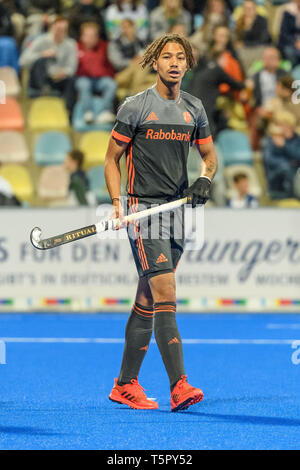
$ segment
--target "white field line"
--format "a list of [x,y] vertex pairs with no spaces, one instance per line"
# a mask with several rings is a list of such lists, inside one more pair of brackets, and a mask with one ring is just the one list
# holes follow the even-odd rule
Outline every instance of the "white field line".
[[287,323],[277,324],[269,323],[271,324],[267,324],[266,327],[267,329],[271,329],[278,330],[285,329],[300,330],[300,323],[291,324]]
[[[124,344],[124,338],[60,338],[50,337],[46,338],[40,337],[1,337],[0,340],[6,343],[37,343],[46,344],[44,343],[53,344]],[[199,339],[183,339],[181,343],[186,344],[195,345],[199,344],[216,345],[288,345],[293,343],[296,339]],[[155,343],[155,340],[151,340],[151,343]]]

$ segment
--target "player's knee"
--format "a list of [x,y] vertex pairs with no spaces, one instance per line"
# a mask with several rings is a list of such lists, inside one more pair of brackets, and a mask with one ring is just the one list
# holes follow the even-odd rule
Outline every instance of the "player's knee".
[[159,275],[150,279],[149,283],[150,283],[151,290],[154,303],[167,302],[176,302],[176,293],[175,278],[172,272],[165,274]]

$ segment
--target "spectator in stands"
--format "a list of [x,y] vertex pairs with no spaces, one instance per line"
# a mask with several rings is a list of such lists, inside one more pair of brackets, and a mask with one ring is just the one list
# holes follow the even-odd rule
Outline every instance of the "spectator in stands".
[[[246,85],[241,81],[236,81],[223,70],[221,58],[223,52],[215,52],[214,56],[208,59],[204,57],[200,59],[194,71],[194,75],[188,91],[195,96],[201,99],[205,108],[213,135],[217,133],[219,126],[218,122],[219,118],[216,114],[216,103],[217,99],[220,94],[219,86],[224,83],[229,85],[233,90],[242,90]],[[220,117],[222,121],[224,117]]]
[[261,116],[264,116],[265,111],[262,107],[271,99],[275,97],[277,82],[279,78],[286,74],[284,71],[279,68],[280,62],[280,55],[278,49],[271,46],[264,49],[262,60],[262,67],[253,77],[253,102],[252,106],[253,108],[250,117],[249,122],[251,134],[251,145],[254,150],[258,150],[261,134],[259,123]]
[[[213,57],[216,53],[220,53],[219,62],[224,71],[233,78],[238,81],[242,81],[244,78],[244,76],[242,68],[235,51],[233,45],[231,38],[231,33],[230,29],[226,26],[217,26],[214,31],[212,39],[207,53],[209,57]],[[226,84],[220,86],[220,93],[227,93],[229,90],[229,86]]]
[[2,0],[0,0],[0,36],[13,36],[13,28],[12,21],[11,16],[12,18],[12,12],[9,6]]
[[217,26],[228,26],[229,22],[229,18],[228,13],[224,0],[208,0],[205,7],[203,14],[203,23],[190,38],[190,40],[193,46],[198,49],[200,55],[204,55],[207,51],[212,40],[214,32]]
[[68,11],[67,16],[70,25],[69,30],[69,35],[77,41],[79,40],[80,36],[80,29],[82,24],[90,22],[98,24],[99,32],[101,39],[105,40],[107,39],[106,35],[105,26],[104,20],[100,10],[95,4],[94,0],[79,0],[79,2],[77,3]]
[[276,113],[277,114],[287,111],[295,116],[296,120],[296,131],[300,134],[300,108],[299,104],[293,101],[292,97],[294,90],[292,87],[293,82],[293,78],[287,75],[282,75],[278,80],[276,88],[276,93],[275,97],[268,100],[264,105],[261,110],[261,117],[265,120],[267,124],[272,124],[272,120]]
[[113,103],[116,92],[116,83],[113,78],[114,74],[114,70],[108,58],[107,51],[108,43],[99,38],[99,26],[95,23],[84,23],[81,27],[81,32],[80,41],[78,44],[78,52],[79,60],[76,83],[76,89],[79,94],[79,101],[81,101],[85,114],[85,122],[88,124],[93,123],[95,119],[93,112],[93,92],[101,93],[101,111],[97,119],[98,123],[110,122],[114,120],[116,116],[112,113]]
[[26,36],[35,36],[39,34],[47,31],[49,26],[51,25],[60,11],[60,0],[26,0],[25,5],[27,19],[26,20]]
[[106,31],[110,39],[116,39],[120,36],[120,32],[121,24],[124,19],[131,19],[135,23],[137,35],[138,38],[143,41],[147,41],[148,37],[149,29],[148,13],[147,9],[143,3],[138,0],[115,0],[115,2],[107,8],[105,16]]
[[264,153],[264,159],[269,189],[272,191],[282,191],[285,197],[294,197],[294,180],[297,170],[300,166],[300,137],[296,132],[296,119],[294,115],[288,112],[281,112],[274,115],[273,123],[270,127],[270,132],[271,136],[268,138]]
[[227,202],[227,206],[234,209],[255,208],[259,206],[258,201],[256,197],[252,195],[249,191],[249,182],[248,177],[244,172],[235,174],[233,179],[235,188],[237,193],[236,197],[230,198]]
[[88,205],[89,182],[85,172],[82,169],[84,161],[84,153],[78,150],[72,150],[66,157],[64,165],[65,168],[70,175],[69,194],[68,200],[70,205]]
[[182,7],[182,0],[161,0],[160,6],[156,8],[151,12],[150,17],[150,35],[152,40],[154,40],[171,29],[172,26],[177,23],[184,24],[186,28],[187,34],[190,35],[192,30],[192,18],[190,13]]
[[279,40],[279,44],[278,46],[282,53],[282,55],[291,61],[293,65],[300,64],[300,0],[294,0],[286,5],[285,11],[284,11],[280,28]]
[[[0,177],[0,206],[20,206],[21,204],[20,202],[14,194],[13,190],[10,184],[6,179],[1,176]],[[0,162],[0,166],[1,168],[1,164]]]
[[115,70],[115,71],[119,72],[123,70],[128,67],[131,63],[133,61],[141,60],[141,52],[144,48],[144,44],[141,40],[137,38],[136,33],[135,25],[133,21],[129,19],[122,20],[121,29],[121,35],[117,39],[110,41],[108,48],[108,55],[109,59]]
[[287,73],[279,68],[280,62],[280,55],[278,49],[275,47],[270,46],[265,48],[262,59],[262,67],[253,77],[254,89],[254,93],[255,107],[259,107],[264,105],[267,101],[275,96],[276,92],[276,85],[279,78]]
[[68,21],[62,17],[58,17],[51,26],[50,31],[37,37],[27,49],[25,49],[20,58],[20,63],[21,67],[30,67],[30,74],[29,85],[36,95],[50,94],[52,89],[62,94],[66,101],[67,108],[71,112],[74,98],[73,93],[73,80],[77,67],[77,55],[76,42],[72,39],[68,37]]
[[247,47],[252,47],[269,44],[271,41],[270,35],[268,29],[268,23],[266,19],[262,15],[257,14],[255,0],[245,0],[243,6],[243,11],[241,15],[238,19],[236,23],[236,37],[238,41],[242,44]]
[[266,18],[258,14],[256,5],[254,0],[245,0],[243,6],[242,11],[236,22],[235,32],[236,40],[236,46],[238,54],[246,74],[249,75],[251,67],[254,61],[261,59],[265,46],[271,43],[271,38],[268,29],[268,23]]

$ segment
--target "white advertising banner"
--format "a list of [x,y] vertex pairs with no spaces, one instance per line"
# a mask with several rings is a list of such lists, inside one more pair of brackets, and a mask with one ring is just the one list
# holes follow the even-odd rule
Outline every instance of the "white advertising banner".
[[[135,294],[137,279],[135,267],[127,239],[112,239],[109,235],[100,239],[95,236],[47,251],[38,251],[30,245],[29,236],[31,229],[36,226],[43,228],[43,235],[47,237],[65,232],[91,224],[97,221],[94,209],[0,209],[0,310],[54,310],[59,309],[71,311],[106,310],[128,310]],[[300,311],[300,210],[262,209],[253,210],[206,209],[204,215],[204,244],[195,250],[186,249],[176,272],[179,309],[186,311],[232,310],[259,311],[279,309],[291,309]]]

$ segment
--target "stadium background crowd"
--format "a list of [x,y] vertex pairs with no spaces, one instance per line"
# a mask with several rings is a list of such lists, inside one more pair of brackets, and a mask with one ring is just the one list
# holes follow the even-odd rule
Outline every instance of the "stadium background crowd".
[[[219,168],[213,184],[211,205],[238,208],[271,205],[282,207],[300,207],[300,94],[297,89],[300,85],[300,0],[256,0],[154,0],[0,0],[0,78],[6,89],[6,102],[0,105],[0,205],[46,206],[89,205],[109,201],[104,179],[103,166],[108,140],[118,106],[127,97],[155,84],[156,76],[151,69],[142,69],[140,63],[143,51],[150,42],[166,32],[176,33],[191,39],[197,66],[184,77],[182,89],[202,99],[209,119],[219,158]],[[191,148],[188,167],[190,180],[195,179],[199,171],[200,160],[195,149]],[[123,188],[126,184],[126,170],[123,162]]]

